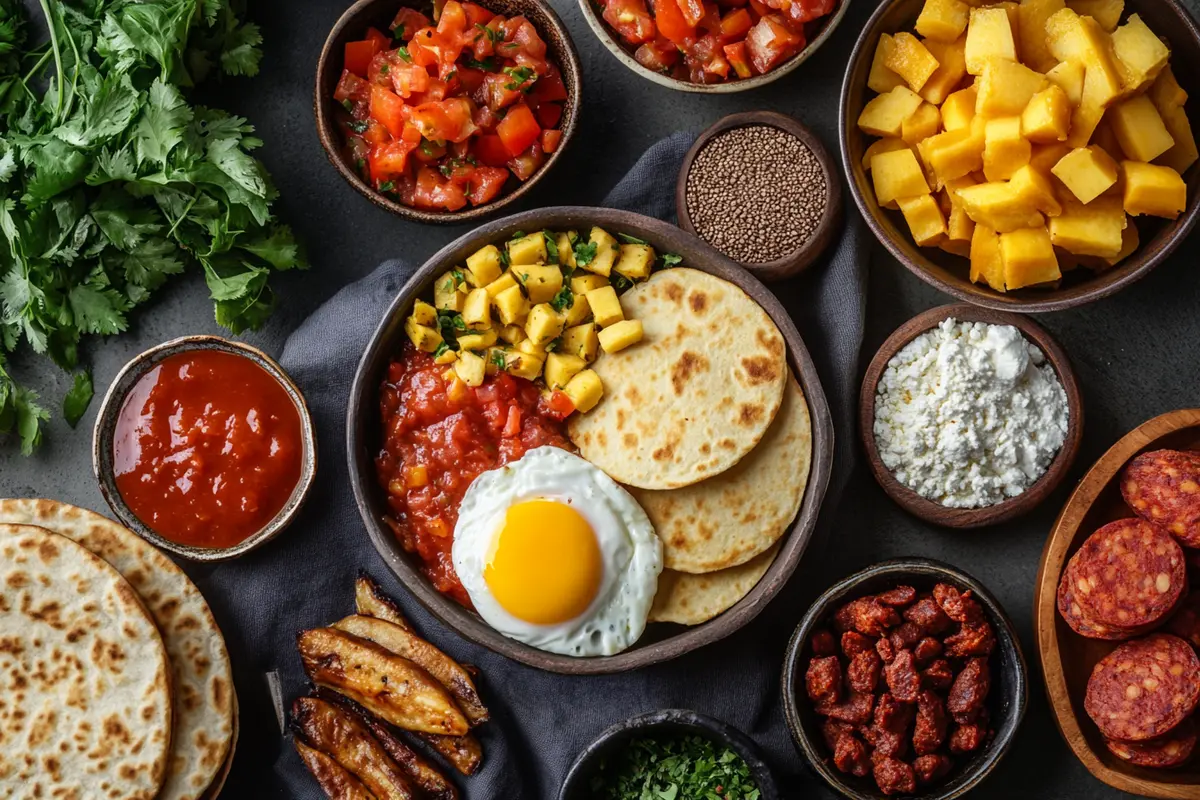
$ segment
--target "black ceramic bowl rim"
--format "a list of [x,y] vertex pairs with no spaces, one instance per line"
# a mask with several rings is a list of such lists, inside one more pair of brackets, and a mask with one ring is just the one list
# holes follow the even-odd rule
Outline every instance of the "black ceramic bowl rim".
[[[192,335],[171,340],[151,348],[134,357],[115,376],[100,406],[93,431],[92,464],[102,495],[121,523],[154,546],[187,559],[203,562],[217,562],[239,557],[273,539],[293,522],[309,493],[316,476],[317,448],[314,424],[302,392],[278,363],[266,353],[250,345],[211,335]],[[115,480],[113,460],[113,442],[117,421],[129,392],[143,376],[167,357],[197,350],[214,350],[248,358],[279,383],[295,405],[300,420],[301,436],[301,475],[288,500],[272,520],[261,529],[234,546],[222,548],[200,547],[176,543],[155,532],[133,513],[122,497]]]
[[760,791],[761,800],[777,800],[781,797],[778,786],[756,743],[742,731],[716,718],[686,709],[664,709],[643,714],[612,726],[601,734],[578,755],[568,771],[558,793],[558,800],[585,800],[586,783],[598,761],[624,743],[638,736],[657,733],[695,733],[733,750],[745,761]]
[[[855,800],[886,800],[869,777],[860,779],[844,776],[831,766],[824,742],[815,740],[806,727],[799,704],[808,702],[801,659],[813,630],[837,605],[866,593],[860,587],[867,583],[887,579],[899,582],[917,577],[929,580],[944,580],[970,590],[985,609],[995,632],[1001,657],[1012,661],[1003,672],[1005,682],[1012,682],[1009,692],[1015,705],[1002,708],[1000,718],[991,720],[996,734],[984,750],[962,766],[956,765],[953,780],[916,795],[924,800],[949,800],[960,797],[975,787],[991,773],[1009,749],[1025,714],[1028,700],[1028,670],[1015,627],[995,597],[974,577],[948,564],[928,558],[910,557],[891,560],[872,565],[837,582],[822,594],[806,612],[787,646],[781,679],[781,692],[786,722],[796,747],[815,771],[836,791]],[[993,690],[997,682],[993,671]]]
[[769,84],[795,70],[816,52],[831,36],[844,17],[851,0],[838,0],[839,7],[828,20],[815,39],[810,42],[797,54],[766,74],[754,76],[750,78],[714,84],[698,84],[674,78],[649,69],[640,64],[619,42],[594,7],[595,0],[578,0],[585,20],[601,42],[623,65],[653,83],[682,92],[712,94],[731,94],[755,89]]
[[[340,57],[334,50],[335,42],[349,22],[366,8],[376,5],[390,4],[398,8],[407,4],[404,0],[358,0],[343,12],[329,32],[319,55],[313,103],[317,132],[327,158],[346,182],[374,204],[404,218],[418,222],[438,224],[455,224],[480,220],[491,216],[523,197],[555,166],[571,142],[577,129],[583,101],[582,94],[583,72],[579,56],[567,27],[547,0],[528,0],[540,8],[562,46],[559,68],[569,95],[563,109],[562,138],[557,148],[531,177],[511,191],[484,205],[453,212],[425,210],[406,206],[374,190],[353,170],[348,167],[340,154],[333,151],[325,140],[325,131],[331,131],[331,137],[338,137],[337,126],[328,110],[333,101],[322,80],[333,59]],[[547,41],[548,46],[553,50],[553,42]],[[487,0],[480,0],[486,8]]]

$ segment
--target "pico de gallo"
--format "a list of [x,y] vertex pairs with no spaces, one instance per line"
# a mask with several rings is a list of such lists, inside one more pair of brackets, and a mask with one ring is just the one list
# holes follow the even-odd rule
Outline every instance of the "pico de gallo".
[[527,17],[496,15],[476,3],[435,0],[431,17],[414,8],[402,7],[390,25],[390,35],[369,27],[363,39],[345,44],[344,68],[333,98],[347,109],[341,120],[349,159],[372,188],[408,206],[426,210],[455,211],[492,202],[502,194],[512,178],[524,182],[534,175],[561,144],[564,102],[569,98],[559,68],[548,59],[546,43]]
[[734,81],[768,73],[803,50],[823,18],[832,14],[837,0],[649,0],[600,0],[595,0],[600,8],[602,18],[634,52],[637,62],[648,69],[693,83],[708,84]]

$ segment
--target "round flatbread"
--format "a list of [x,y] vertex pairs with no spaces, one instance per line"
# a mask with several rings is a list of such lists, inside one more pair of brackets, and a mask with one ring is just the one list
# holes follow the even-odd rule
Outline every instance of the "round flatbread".
[[174,727],[171,758],[163,790],[156,800],[197,800],[215,780],[226,762],[233,735],[234,715],[232,670],[224,639],[202,594],[178,566],[157,549],[121,525],[87,510],[48,499],[0,499],[0,523],[20,523],[40,526],[75,541],[111,565],[129,581],[149,611],[162,636],[172,668],[174,703]]
[[664,565],[667,569],[691,573],[703,573],[724,570],[746,562],[768,549],[786,532],[801,506],[810,470],[812,450],[811,419],[803,393],[795,377],[790,375],[782,406],[760,444],[732,468],[698,484],[667,491],[630,490],[646,512],[663,543]]
[[103,798],[107,800],[153,800],[162,786],[169,760],[171,728],[170,672],[164,645],[152,619],[128,582],[115,569],[83,547],[45,529],[27,525],[0,525],[0,730],[0,798],[73,797]]
[[605,396],[592,411],[572,416],[568,433],[582,456],[622,483],[651,490],[675,489],[696,483],[731,468],[757,445],[779,410],[787,373],[785,343],[781,333],[762,307],[734,284],[693,269],[678,268],[661,271],[621,296],[625,317],[641,321],[644,332],[643,342],[599,358],[593,367],[603,383]]
[[773,562],[780,547],[776,546],[741,565],[705,574],[691,574],[666,569],[660,575],[657,593],[648,620],[652,622],[672,622],[687,625],[695,625],[712,619],[734,605],[754,588]]

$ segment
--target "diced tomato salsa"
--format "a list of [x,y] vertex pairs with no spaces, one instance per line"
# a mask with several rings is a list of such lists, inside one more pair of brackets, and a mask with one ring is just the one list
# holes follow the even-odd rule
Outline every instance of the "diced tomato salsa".
[[818,21],[831,14],[836,6],[836,0],[648,0],[595,0],[606,23],[632,51],[638,63],[651,70],[694,83],[708,84],[743,79],[767,73],[803,50],[819,25]]
[[533,383],[500,371],[472,389],[456,377],[445,378],[446,367],[435,364],[433,358],[406,342],[400,356],[391,362],[381,388],[380,401],[383,441],[376,459],[377,477],[386,494],[391,514],[386,520],[404,548],[420,557],[425,574],[438,590],[470,608],[470,601],[455,572],[450,555],[459,506],[470,484],[482,473],[516,460],[530,450],[547,445],[573,450],[565,434],[562,409],[554,409],[555,397],[545,398]]
[[455,211],[492,202],[503,193],[510,178],[527,181],[559,145],[564,102],[569,98],[558,67],[547,57],[547,46],[532,23],[523,16],[503,17],[473,3],[448,0],[434,4],[435,19],[409,7],[401,8],[391,25],[391,36],[370,27],[362,40],[345,44],[344,69],[333,97],[347,109],[340,122],[345,132],[347,154],[370,186],[406,205],[426,210]]

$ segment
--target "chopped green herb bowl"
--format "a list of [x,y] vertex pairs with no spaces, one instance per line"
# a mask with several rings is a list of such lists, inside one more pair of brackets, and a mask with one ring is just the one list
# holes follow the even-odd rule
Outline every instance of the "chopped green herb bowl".
[[[749,800],[779,800],[782,796],[776,783],[756,744],[745,734],[720,720],[686,709],[667,709],[638,716],[607,729],[579,755],[571,767],[559,791],[558,800],[592,800],[606,797],[593,791],[593,781],[599,779],[606,765],[618,766],[615,762],[636,740],[648,739],[666,742],[677,741],[684,737],[699,737],[714,744],[712,751],[686,744],[671,749],[678,760],[668,766],[665,758],[658,765],[660,774],[668,774],[670,783],[660,788],[668,798],[671,786],[676,787],[676,799],[704,797],[703,790],[710,788],[708,777],[717,771],[727,775],[732,771],[733,785],[722,784],[728,792],[735,787],[737,782],[755,784],[759,793],[729,794],[730,800],[739,797]],[[726,751],[733,751],[745,766],[744,773],[737,762],[726,755]],[[635,764],[644,756],[635,752],[630,760]],[[648,751],[644,759],[649,762]]]

